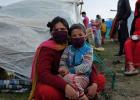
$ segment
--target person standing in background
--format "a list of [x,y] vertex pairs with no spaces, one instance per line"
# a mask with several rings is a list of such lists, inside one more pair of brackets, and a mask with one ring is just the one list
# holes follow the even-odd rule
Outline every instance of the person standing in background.
[[95,38],[95,43],[96,45],[94,46],[98,48],[101,47],[101,22],[102,24],[101,16],[100,15],[96,15],[96,21],[95,19],[96,24],[94,25],[96,25]]
[[117,9],[117,13],[115,18],[117,31],[118,31],[118,35],[119,47],[119,52],[114,56],[120,56],[124,54],[124,44],[127,39],[129,36],[127,24],[127,20],[131,14],[131,8],[129,2],[129,0],[119,0],[118,3]]
[[105,38],[105,37],[107,30],[106,24],[104,19],[102,19],[101,28],[102,41],[101,43],[104,44]]
[[86,12],[83,12],[81,13],[83,18],[84,18],[83,21],[84,26],[85,24],[86,30],[88,28],[89,20],[90,19],[86,16]]

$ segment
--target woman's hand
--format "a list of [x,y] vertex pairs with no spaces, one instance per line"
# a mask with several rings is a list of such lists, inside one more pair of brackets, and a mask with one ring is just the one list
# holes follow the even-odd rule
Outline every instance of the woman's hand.
[[94,98],[97,93],[97,85],[98,84],[94,83],[92,85],[87,88],[87,97],[90,99]]
[[140,35],[131,35],[131,37],[130,38],[135,41],[136,41],[140,40]]
[[65,67],[60,67],[58,71],[62,76],[64,76],[69,73],[69,70]]
[[71,100],[77,100],[78,99],[78,95],[76,91],[68,84],[67,84],[65,88],[65,93],[66,97],[67,97]]

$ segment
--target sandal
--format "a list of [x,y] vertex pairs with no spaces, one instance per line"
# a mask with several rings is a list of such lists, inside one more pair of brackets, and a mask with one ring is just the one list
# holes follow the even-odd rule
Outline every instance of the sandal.
[[130,75],[135,75],[139,73],[140,72],[136,69],[128,71],[123,72],[125,73],[124,74],[129,76]]

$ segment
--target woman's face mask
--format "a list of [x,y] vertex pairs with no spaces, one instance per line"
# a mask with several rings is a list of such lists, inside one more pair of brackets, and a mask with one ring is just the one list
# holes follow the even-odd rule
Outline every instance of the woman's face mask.
[[68,40],[68,32],[66,31],[54,31],[53,33],[52,31],[52,36],[55,42],[56,41],[58,43],[62,44],[66,44]]
[[75,48],[79,48],[83,46],[85,41],[85,37],[79,37],[77,38],[71,38],[71,42],[72,44]]

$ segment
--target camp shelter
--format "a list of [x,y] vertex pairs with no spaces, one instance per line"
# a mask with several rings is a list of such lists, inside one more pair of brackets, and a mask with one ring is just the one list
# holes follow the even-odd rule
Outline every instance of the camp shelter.
[[81,22],[80,10],[81,8],[80,4],[80,0],[23,0],[23,1],[9,5],[1,7],[0,12],[0,68],[2,68],[9,72],[11,72],[15,74],[17,78],[24,79],[30,79],[31,70],[31,66],[34,53],[38,45],[45,40],[46,40],[51,37],[48,29],[46,26],[47,22],[51,21],[54,17],[59,16],[66,18],[70,25],[74,23],[78,23]]

